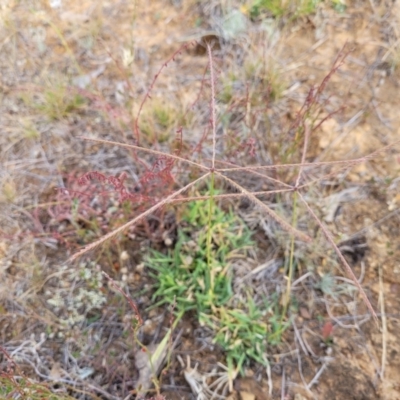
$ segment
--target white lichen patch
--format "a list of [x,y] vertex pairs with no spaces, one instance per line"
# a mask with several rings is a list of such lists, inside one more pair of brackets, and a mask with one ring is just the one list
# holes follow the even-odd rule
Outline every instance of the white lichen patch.
[[53,309],[51,310],[59,316],[65,328],[70,328],[85,321],[89,312],[97,309],[101,309],[106,302],[106,298],[104,294],[101,290],[103,284],[101,270],[92,262],[82,263],[76,269],[64,269],[62,276],[58,276],[58,285],[47,289],[45,293],[48,296],[46,300],[48,305]]

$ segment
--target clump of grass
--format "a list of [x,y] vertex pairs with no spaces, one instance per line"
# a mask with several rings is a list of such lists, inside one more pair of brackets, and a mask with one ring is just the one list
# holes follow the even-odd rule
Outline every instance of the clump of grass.
[[14,399],[17,395],[19,399],[26,400],[73,400],[72,396],[55,394],[54,390],[42,384],[36,383],[29,379],[4,375],[0,374],[0,395],[2,399]]
[[16,184],[15,182],[9,179],[8,179],[3,182],[2,181],[1,196],[1,200],[4,200],[11,203],[15,201],[17,195]]
[[47,83],[42,89],[37,91],[34,96],[27,94],[23,95],[22,98],[27,105],[34,108],[50,120],[61,120],[74,113],[82,110],[86,103],[85,98],[71,89],[67,83],[62,79],[56,79]]
[[147,257],[146,264],[157,272],[152,275],[157,281],[153,300],[157,302],[153,306],[159,306],[176,302],[176,310],[185,312],[194,309],[198,312],[209,311],[212,307],[224,305],[232,297],[232,290],[231,286],[232,274],[228,266],[228,259],[236,254],[243,254],[253,243],[250,239],[250,233],[241,221],[231,213],[225,213],[217,207],[213,208],[213,214],[211,218],[212,231],[211,235],[212,247],[211,251],[212,265],[210,270],[207,261],[208,207],[209,200],[195,203],[189,205],[181,223],[186,226],[179,229],[177,242],[173,250],[166,255],[159,252],[153,252]]
[[67,92],[67,88],[61,86],[54,89],[49,89],[45,91],[43,95],[43,99],[37,106],[38,110],[47,115],[49,119],[55,120],[59,120],[64,118],[70,114],[77,111],[82,108],[85,103],[84,98],[77,94],[71,94]]
[[139,128],[143,135],[143,138],[149,143],[157,143],[161,144],[165,142],[168,142],[171,137],[175,127],[186,123],[185,122],[182,116],[178,114],[175,108],[161,101],[153,99],[149,108],[143,111],[142,118],[139,125]]
[[280,343],[280,337],[289,324],[276,324],[277,318],[276,310],[273,304],[264,304],[262,309],[249,295],[247,302],[237,303],[235,308],[231,306],[223,306],[214,308],[212,314],[201,312],[199,320],[201,325],[210,327],[212,329],[214,336],[213,342],[219,345],[224,350],[229,370],[243,372],[243,367],[251,361],[256,362],[264,366],[268,366],[267,347],[270,345],[275,345]]
[[[256,245],[251,238],[251,233],[242,220],[231,211],[225,212],[215,204],[212,208],[212,216],[208,215],[211,199],[191,203],[185,207],[177,242],[174,249],[165,254],[153,251],[146,258],[145,264],[156,272],[150,274],[155,279],[153,301],[153,307],[175,304],[176,313],[181,316],[193,309],[200,323],[211,328],[215,336],[214,342],[221,346],[226,353],[229,368],[241,370],[245,362],[252,360],[264,364],[268,361],[264,356],[271,330],[266,315],[271,310],[260,311],[251,298],[245,304],[236,304],[232,285],[233,275],[232,265],[237,258],[246,258],[248,251]],[[211,230],[211,248],[208,255],[208,234]],[[209,256],[212,260],[210,266],[207,261]]]
[[288,2],[280,0],[253,0],[249,6],[249,13],[252,18],[264,18],[270,16],[278,18],[287,17],[294,19],[314,13],[321,0],[297,0]]

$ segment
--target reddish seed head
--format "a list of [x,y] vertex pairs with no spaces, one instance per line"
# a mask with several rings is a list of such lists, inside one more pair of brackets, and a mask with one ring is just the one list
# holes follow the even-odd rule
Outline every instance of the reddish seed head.
[[333,329],[333,325],[331,321],[326,321],[322,329],[322,336],[324,340],[328,340],[332,335]]

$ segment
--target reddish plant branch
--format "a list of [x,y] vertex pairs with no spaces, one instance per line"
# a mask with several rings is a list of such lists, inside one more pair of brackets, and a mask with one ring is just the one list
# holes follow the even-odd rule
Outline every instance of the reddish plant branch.
[[136,136],[136,145],[137,143],[139,146],[140,140],[139,119],[143,108],[146,101],[151,98],[150,94],[159,76],[162,72],[168,65],[171,61],[175,61],[176,56],[179,55],[190,46],[196,44],[193,42],[189,42],[180,47],[177,51],[175,51],[169,59],[165,62],[162,65],[158,71],[154,76],[152,81],[146,92],[144,97],[140,105],[134,124],[134,132]]

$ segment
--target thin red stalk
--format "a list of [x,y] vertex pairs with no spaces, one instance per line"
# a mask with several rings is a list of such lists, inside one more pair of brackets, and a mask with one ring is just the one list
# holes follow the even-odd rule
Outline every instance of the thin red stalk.
[[210,45],[207,42],[207,47],[209,62],[210,75],[211,91],[211,114],[212,136],[212,169],[214,170],[215,166],[216,146],[216,112],[215,91],[214,72],[213,65],[213,61],[211,49]]
[[[292,186],[281,181],[263,174],[257,172],[252,170],[253,171],[248,171],[250,172],[257,176],[261,177],[267,180],[284,186],[288,188],[293,188]],[[234,164],[229,162],[218,160],[216,160],[216,163],[218,163],[230,165],[234,165]],[[216,169],[220,172],[230,172],[226,170],[228,169],[222,169],[218,168]],[[248,167],[243,167],[244,169]],[[231,168],[235,168],[237,167],[233,167]]]
[[252,202],[261,207],[263,211],[264,211],[278,223],[283,229],[297,237],[299,239],[306,242],[310,242],[313,240],[308,235],[300,231],[299,231],[294,228],[271,209],[254,195],[253,194],[231,179],[223,175],[216,170],[215,174],[220,177],[234,187]]
[[[400,140],[393,143],[383,147],[361,158],[344,161],[330,162],[331,163],[322,162],[314,163],[315,166],[323,165],[342,164],[346,164],[341,168],[323,176],[303,184],[296,189],[301,189],[309,186],[321,180],[331,176],[335,176],[341,171],[351,167],[360,163],[374,158],[378,154],[382,152],[391,148],[400,143]],[[306,163],[302,165],[307,165]]]
[[[171,200],[170,204],[171,203],[180,203],[193,201],[206,200],[210,199],[211,196],[207,195],[204,196],[186,197],[182,199],[177,199]],[[248,193],[231,193],[227,194],[214,194],[212,197],[215,199],[228,199],[233,198],[246,197]],[[284,193],[293,192],[293,191],[292,187],[291,189],[286,189],[266,191],[250,192],[252,195],[257,196],[267,195],[280,193]]]
[[220,172],[243,171],[251,172],[255,170],[268,170],[280,168],[290,168],[304,166],[316,167],[320,166],[331,165],[335,165],[346,164],[346,166],[359,163],[375,157],[378,154],[400,143],[400,140],[398,140],[393,143],[385,146],[365,156],[359,158],[348,160],[331,161],[310,163],[300,163],[286,164],[282,164],[263,166],[231,167],[233,168],[221,168],[217,170]]
[[107,144],[112,145],[123,147],[130,149],[141,151],[148,153],[153,154],[164,157],[169,158],[189,164],[195,166],[200,169],[208,172],[209,168],[200,164],[184,158],[173,154],[167,153],[134,145],[127,144],[119,142],[110,141],[102,139],[92,138],[81,136],[79,138],[84,140]]
[[344,110],[345,108],[345,106],[343,106],[338,109],[330,113],[319,121],[317,125],[313,127],[313,131],[317,130],[325,121],[329,119],[334,115]]
[[193,109],[196,103],[198,102],[203,91],[205,79],[206,74],[208,69],[208,65],[207,65],[204,70],[201,82],[201,86],[195,99],[191,105],[187,109],[183,116],[183,120],[186,117],[189,111],[189,110]]
[[150,92],[151,92],[154,86],[156,81],[161,73],[168,65],[171,61],[174,61],[176,56],[180,54],[184,50],[186,50],[189,46],[193,44],[192,42],[188,43],[187,43],[182,46],[176,51],[173,54],[166,62],[164,62],[155,75],[139,107],[139,109],[137,115],[135,119],[134,127],[137,143],[138,144],[140,143],[140,139],[139,124],[138,126],[140,116],[145,103],[150,96]]
[[115,289],[123,295],[130,305],[135,314],[135,316],[140,327],[143,323],[143,321],[140,314],[137,306],[133,300],[125,293],[107,273],[103,271],[100,272],[107,278],[114,289]]
[[299,168],[298,175],[296,181],[295,187],[297,188],[299,186],[301,178],[302,171],[303,169],[303,165],[305,162],[306,155],[308,146],[308,142],[309,138],[310,130],[307,124],[305,124],[305,132],[304,141],[303,152],[301,161],[301,165]]

